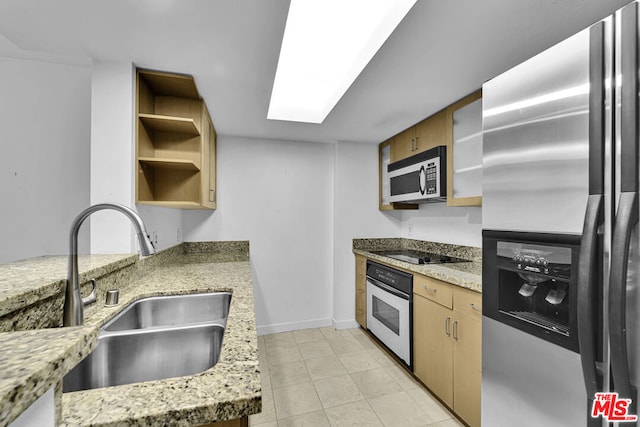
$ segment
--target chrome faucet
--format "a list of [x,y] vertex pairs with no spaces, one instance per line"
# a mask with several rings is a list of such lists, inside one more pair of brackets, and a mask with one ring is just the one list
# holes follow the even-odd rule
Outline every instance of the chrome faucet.
[[73,326],[82,325],[83,321],[83,300],[80,291],[79,275],[77,258],[79,229],[84,220],[93,213],[100,210],[111,209],[121,212],[129,218],[135,227],[140,245],[140,251],[143,256],[154,255],[155,249],[147,233],[142,218],[133,210],[123,205],[111,203],[104,203],[91,206],[80,213],[74,220],[71,226],[70,237],[70,249],[68,263],[68,270],[63,313],[63,326]]

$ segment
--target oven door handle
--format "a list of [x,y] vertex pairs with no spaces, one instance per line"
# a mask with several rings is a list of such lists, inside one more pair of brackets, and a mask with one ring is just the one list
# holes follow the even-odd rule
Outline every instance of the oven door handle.
[[367,281],[381,289],[393,295],[405,300],[410,300],[409,295],[394,288],[374,278],[367,276],[366,279]]

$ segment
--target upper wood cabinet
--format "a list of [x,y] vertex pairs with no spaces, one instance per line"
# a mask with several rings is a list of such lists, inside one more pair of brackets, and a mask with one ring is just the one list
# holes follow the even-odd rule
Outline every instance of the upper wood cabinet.
[[198,92],[192,76],[137,69],[136,83],[136,203],[184,209],[216,209],[216,133],[205,104]]
[[401,160],[437,146],[446,144],[446,137],[447,111],[445,109],[398,134],[392,138],[390,157],[391,162]]
[[479,90],[453,104],[446,109],[446,120],[447,170],[447,206],[481,206],[482,200],[482,94]]

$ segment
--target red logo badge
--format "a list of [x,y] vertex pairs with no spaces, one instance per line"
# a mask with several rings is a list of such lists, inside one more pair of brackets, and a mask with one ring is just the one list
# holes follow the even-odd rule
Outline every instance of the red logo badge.
[[631,403],[631,399],[620,399],[617,392],[609,392],[607,393],[596,393],[591,413],[591,417],[596,418],[601,415],[607,422],[634,422],[638,419],[637,415],[628,415],[628,408]]

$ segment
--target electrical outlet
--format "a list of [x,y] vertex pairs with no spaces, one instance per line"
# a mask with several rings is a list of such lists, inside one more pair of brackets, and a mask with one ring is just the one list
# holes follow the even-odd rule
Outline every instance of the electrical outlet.
[[181,228],[177,228],[177,242],[180,243],[182,241]]
[[151,240],[154,245],[157,245],[158,243],[158,233],[157,231],[153,231],[151,234]]

